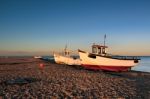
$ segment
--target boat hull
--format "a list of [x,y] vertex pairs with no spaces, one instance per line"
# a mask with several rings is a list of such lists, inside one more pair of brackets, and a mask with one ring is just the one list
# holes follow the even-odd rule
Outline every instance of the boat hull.
[[131,67],[127,66],[111,66],[97,65],[85,64],[81,64],[84,68],[94,70],[98,70],[111,71],[119,72],[120,71],[126,71],[131,70]]
[[61,64],[74,65],[81,65],[80,60],[81,59],[73,59],[72,57],[64,56],[58,54],[54,54],[54,59],[57,64]]
[[79,55],[81,60],[81,65],[86,68],[89,69],[98,70],[113,71],[117,72],[118,71],[127,71],[129,70],[137,64],[136,62],[135,64],[135,60],[131,60],[117,59],[110,58],[102,56],[89,57],[89,55],[90,53],[82,51],[79,51]]
[[35,59],[42,59],[42,57],[40,56],[34,56]]

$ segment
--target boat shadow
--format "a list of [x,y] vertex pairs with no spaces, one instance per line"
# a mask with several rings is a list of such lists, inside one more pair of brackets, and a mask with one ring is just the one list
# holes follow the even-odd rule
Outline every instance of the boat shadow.
[[0,83],[2,85],[20,85],[21,86],[27,84],[41,81],[41,79],[34,78],[30,77],[23,78],[21,77],[17,77],[19,78],[9,79],[4,81]]
[[55,64],[56,64],[55,60],[53,59],[45,58],[41,58],[40,60],[48,62]]
[[133,80],[145,78],[143,79],[150,79],[150,73],[146,72],[136,71],[134,70],[130,70],[132,71],[118,72],[113,72],[107,71],[103,72],[105,73],[112,76],[116,77],[120,77],[127,78]]

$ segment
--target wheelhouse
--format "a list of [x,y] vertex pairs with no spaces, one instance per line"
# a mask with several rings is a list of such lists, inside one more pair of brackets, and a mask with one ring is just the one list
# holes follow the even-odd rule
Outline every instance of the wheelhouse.
[[92,47],[92,53],[95,54],[101,55],[104,56],[106,55],[106,48],[109,48],[107,46],[99,45],[97,45],[93,44]]

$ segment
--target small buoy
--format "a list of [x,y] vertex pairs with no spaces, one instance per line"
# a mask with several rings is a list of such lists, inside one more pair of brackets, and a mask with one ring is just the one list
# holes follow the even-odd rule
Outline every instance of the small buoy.
[[42,70],[44,68],[44,64],[42,63],[41,62],[39,66]]

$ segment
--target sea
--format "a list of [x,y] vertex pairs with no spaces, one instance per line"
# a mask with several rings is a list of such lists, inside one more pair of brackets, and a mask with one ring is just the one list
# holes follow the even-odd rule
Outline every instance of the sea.
[[[150,56],[139,56],[138,58],[142,59],[138,62],[140,63],[131,69],[137,71],[150,72]],[[55,58],[52,56],[44,56],[45,59],[53,60]]]
[[132,68],[132,70],[140,71],[149,72],[150,72],[150,56],[141,56],[140,59],[142,60],[140,60],[138,65]]

